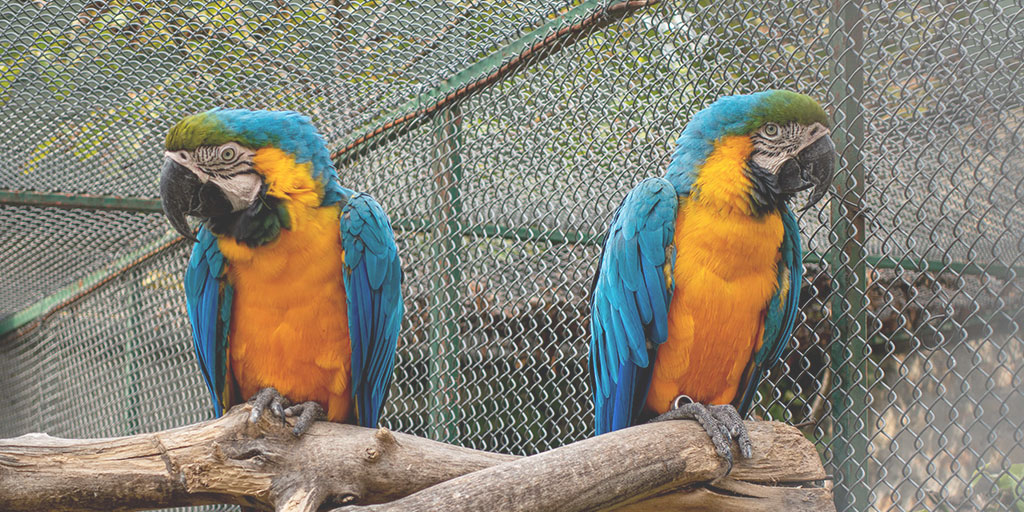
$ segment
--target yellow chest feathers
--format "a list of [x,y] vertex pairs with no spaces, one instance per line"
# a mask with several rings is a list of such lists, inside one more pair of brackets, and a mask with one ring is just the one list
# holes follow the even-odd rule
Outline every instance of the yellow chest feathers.
[[351,411],[349,395],[350,348],[346,301],[343,282],[343,255],[339,227],[340,209],[336,206],[320,207],[322,188],[303,165],[298,165],[287,155],[277,149],[263,149],[256,154],[255,164],[267,183],[269,195],[281,199],[290,216],[291,228],[282,230],[276,240],[253,248],[226,237],[219,239],[219,247],[228,263],[227,280],[235,288],[228,346],[230,370],[242,395],[235,402],[248,399],[261,387],[273,386],[293,401],[317,400],[325,407],[329,419],[340,421],[348,417]]
[[[772,282],[769,287],[774,291],[774,277],[784,230],[780,214],[775,212],[755,217],[750,201],[751,180],[745,172],[752,145],[748,137],[725,137],[717,143],[694,183],[691,196],[681,201],[674,234],[677,257],[675,269],[677,283],[687,283],[681,274],[699,271],[708,272],[728,281],[755,274]],[[759,298],[764,295],[765,290],[750,290],[754,296]]]
[[676,254],[673,270],[675,289],[669,309],[669,337],[658,351],[647,406],[658,414],[667,411],[671,400],[682,393],[704,403],[729,403],[735,398],[745,368],[755,350],[760,346],[763,329],[763,311],[777,287],[777,273],[784,228],[779,212],[754,217],[749,201],[750,179],[744,172],[751,147],[748,137],[723,138],[706,162],[694,184],[694,194],[681,201],[674,234]]

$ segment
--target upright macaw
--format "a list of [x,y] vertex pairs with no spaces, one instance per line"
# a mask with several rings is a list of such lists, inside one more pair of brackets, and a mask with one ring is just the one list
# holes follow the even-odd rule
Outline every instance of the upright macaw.
[[[318,418],[376,427],[391,382],[397,338],[403,312],[400,260],[389,219],[373,197],[341,187],[324,141],[307,118],[295,112],[216,109],[181,119],[168,133],[160,189],[165,213],[178,233],[195,241],[185,277],[186,302],[197,357],[217,415],[230,406],[255,398],[250,418],[254,423],[268,406],[278,417],[299,416],[293,431],[299,436]],[[185,215],[203,219],[197,238],[192,237]]]
[[737,438],[743,457],[751,457],[751,445],[741,419],[748,411],[762,374],[777,361],[794,328],[802,274],[801,245],[797,220],[786,204],[795,193],[813,187],[806,209],[821,199],[831,185],[835,156],[825,111],[811,97],[787,91],[776,90],[721,98],[695,115],[683,131],[665,177],[646,179],[626,195],[612,219],[592,288],[590,364],[596,414],[595,427],[597,435],[652,419],[697,419],[711,436],[718,453],[732,463],[731,438]]

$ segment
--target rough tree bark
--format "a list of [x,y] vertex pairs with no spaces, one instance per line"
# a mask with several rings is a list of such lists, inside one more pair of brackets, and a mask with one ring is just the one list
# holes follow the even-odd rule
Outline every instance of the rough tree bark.
[[246,422],[249,406],[238,406],[220,419],[162,432],[110,439],[72,440],[33,434],[0,441],[0,509],[13,511],[44,510],[128,510],[228,502],[281,511],[310,511],[340,507],[342,511],[441,510],[549,510],[553,511],[703,509],[816,511],[833,510],[830,485],[813,446],[794,428],[774,422],[746,422],[754,444],[755,458],[739,462],[727,478],[725,463],[716,456],[706,435],[695,422],[664,422],[627,429],[524,458],[465,449],[409,435],[318,421],[300,440],[292,437],[287,427],[267,417],[255,426]]

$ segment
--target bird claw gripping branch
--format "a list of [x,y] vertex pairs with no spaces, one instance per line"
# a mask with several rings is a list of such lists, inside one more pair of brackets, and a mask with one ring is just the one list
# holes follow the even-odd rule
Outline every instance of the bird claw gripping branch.
[[[740,450],[739,455],[744,458],[751,458],[753,454],[751,440],[743,422],[736,409],[731,404],[706,406],[700,403],[689,401],[689,397],[682,395],[674,401],[673,409],[652,419],[651,422],[675,420],[696,420],[709,435],[718,455],[726,460],[728,465],[726,475],[731,471],[734,461],[734,454],[732,448],[732,440],[736,440]],[[679,399],[685,397],[685,401]]]

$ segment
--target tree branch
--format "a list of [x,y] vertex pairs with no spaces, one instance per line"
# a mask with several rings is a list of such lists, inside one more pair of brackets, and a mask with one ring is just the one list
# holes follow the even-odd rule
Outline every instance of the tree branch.
[[310,511],[341,507],[346,511],[435,510],[659,510],[671,505],[682,510],[725,507],[732,510],[832,510],[830,485],[813,446],[794,428],[771,422],[746,422],[756,451],[754,459],[740,462],[725,479],[725,463],[716,456],[706,435],[695,422],[663,422],[622,430],[526,458],[470,450],[409,435],[318,421],[301,439],[293,438],[288,427],[267,416],[257,426],[247,423],[249,406],[238,406],[220,419],[162,432],[113,439],[69,440],[34,434],[0,441],[0,510],[130,510],[230,502],[267,510]]

